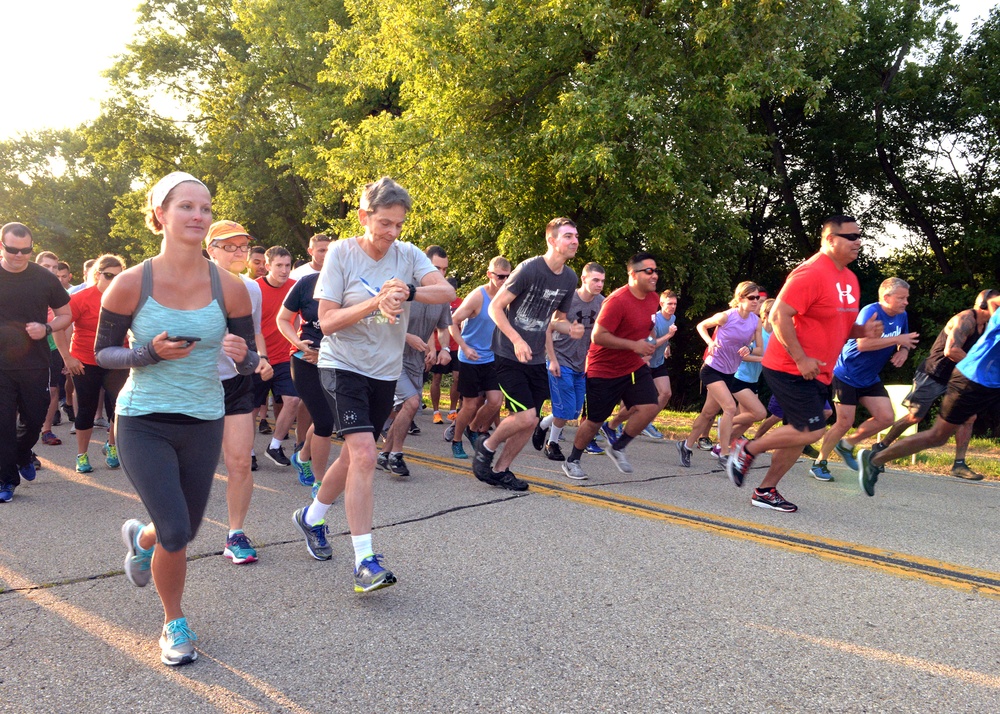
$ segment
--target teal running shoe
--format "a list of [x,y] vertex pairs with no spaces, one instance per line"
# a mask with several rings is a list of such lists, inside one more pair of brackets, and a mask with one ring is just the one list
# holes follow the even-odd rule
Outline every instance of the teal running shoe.
[[177,666],[191,663],[197,659],[197,652],[193,646],[198,637],[188,627],[186,619],[182,617],[167,623],[164,627],[159,642],[161,649],[161,663],[170,666]]
[[89,456],[86,454],[78,454],[76,461],[76,471],[79,473],[90,473],[94,471],[89,461]]
[[452,452],[453,458],[460,459],[468,459],[468,456],[464,449],[463,442],[452,442]]
[[106,464],[111,469],[116,469],[120,467],[120,462],[116,446],[107,442],[102,447],[102,453],[105,457]]
[[382,554],[375,554],[364,559],[355,571],[355,592],[368,592],[390,586],[396,583],[397,579],[392,572],[382,566],[381,562]]
[[315,481],[312,487],[311,496],[315,500],[319,491],[321,485],[321,481]]
[[299,453],[295,452],[290,459],[291,463],[298,473],[298,481],[304,486],[311,486],[315,483],[315,479],[311,465],[311,461],[301,461],[299,457]]
[[229,559],[235,564],[239,564],[252,563],[257,561],[257,552],[243,531],[238,531],[227,538],[224,556]]

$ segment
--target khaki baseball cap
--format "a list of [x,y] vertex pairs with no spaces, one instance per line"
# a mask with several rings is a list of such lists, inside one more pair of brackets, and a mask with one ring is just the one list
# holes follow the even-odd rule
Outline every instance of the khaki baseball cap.
[[211,225],[205,239],[206,247],[210,246],[213,241],[220,241],[235,237],[246,236],[252,240],[252,237],[243,226],[233,221],[223,220],[215,222]]

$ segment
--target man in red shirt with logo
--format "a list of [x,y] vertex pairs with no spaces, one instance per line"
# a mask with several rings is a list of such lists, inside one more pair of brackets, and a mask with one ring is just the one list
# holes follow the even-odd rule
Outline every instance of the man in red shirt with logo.
[[783,498],[776,489],[777,484],[798,458],[804,446],[820,439],[825,429],[824,405],[829,398],[833,369],[840,351],[849,338],[881,337],[883,325],[874,316],[863,325],[854,324],[860,308],[860,289],[857,277],[846,267],[858,257],[862,235],[855,218],[836,214],[822,224],[820,251],[790,272],[770,313],[774,331],[763,360],[763,375],[784,412],[785,425],[756,440],[739,439],[727,467],[728,478],[740,488],[755,456],[772,450],[771,464],[760,486],[753,493],[751,501],[754,506],[785,512],[795,512],[797,507]]
[[[652,355],[657,345],[649,340],[655,315],[659,310],[657,287],[658,272],[654,256],[641,251],[629,259],[629,283],[615,290],[603,303],[592,332],[592,343],[587,353],[585,417],[576,433],[572,451],[562,467],[567,477],[576,480],[586,479],[586,475],[580,465],[580,457],[601,426],[623,400],[627,409],[634,409],[625,425],[622,435],[610,443],[605,451],[621,473],[632,473],[633,469],[623,453],[626,446],[649,424],[659,411],[657,390],[646,358]],[[558,364],[553,353],[550,357],[550,363]]]

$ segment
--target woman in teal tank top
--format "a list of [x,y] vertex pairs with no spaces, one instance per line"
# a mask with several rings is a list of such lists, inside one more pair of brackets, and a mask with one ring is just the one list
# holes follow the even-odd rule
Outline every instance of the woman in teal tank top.
[[[139,588],[153,579],[164,610],[164,624],[160,641],[162,663],[170,665],[188,664],[196,659],[195,640],[180,605],[186,578],[186,549],[201,524],[219,458],[223,431],[224,397],[217,367],[220,351],[233,359],[240,373],[251,373],[257,364],[249,294],[240,279],[219,270],[202,256],[201,248],[212,219],[210,194],[206,186],[190,174],[176,172],[160,180],[150,192],[146,221],[154,233],[163,233],[160,254],[120,274],[103,295],[95,352],[100,366],[131,369],[117,402],[119,453],[122,467],[149,513],[149,525],[133,519],[122,525],[122,536],[128,550],[125,561],[126,577]],[[127,332],[130,346],[121,347]]]

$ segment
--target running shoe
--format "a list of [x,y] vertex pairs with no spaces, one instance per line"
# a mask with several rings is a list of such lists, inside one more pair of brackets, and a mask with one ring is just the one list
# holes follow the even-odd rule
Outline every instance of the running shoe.
[[705,451],[709,451],[713,448],[713,443],[710,438],[704,437],[699,437],[697,444],[697,449]]
[[388,463],[389,455],[387,452],[380,452],[377,457],[376,468],[383,471],[389,471]]
[[293,520],[305,537],[307,549],[312,557],[318,560],[330,560],[332,556],[332,548],[328,543],[326,536],[329,529],[323,520],[313,526],[306,525],[305,516],[308,507],[303,507],[293,513]]
[[102,417],[94,420],[94,427],[98,428],[107,429],[110,427],[108,420]]
[[721,462],[724,462],[727,457],[721,453],[721,444],[715,444],[712,448],[711,452],[712,456]]
[[[31,451],[30,454],[31,461],[30,462],[33,466],[35,470],[41,470],[42,466],[40,461],[34,451]],[[29,477],[24,477],[28,480],[33,480]]]
[[116,445],[112,445],[107,441],[102,447],[102,453],[105,457],[106,464],[111,469],[116,469],[120,467],[120,461],[119,459]]
[[68,422],[75,422],[75,413],[74,409],[72,405],[68,403],[64,403],[60,406],[62,410],[65,414]]
[[270,426],[266,418],[261,418],[258,427],[258,432],[261,434],[269,434],[273,433],[273,429]]
[[45,431],[41,436],[41,440],[44,445],[53,446],[57,446],[62,444],[62,441],[51,431]]
[[652,439],[661,440],[665,437],[656,427],[651,423],[643,429],[642,434]]
[[871,452],[873,456],[881,451],[886,449],[889,445],[885,445],[880,442],[875,442],[871,447]]
[[274,464],[281,466],[290,466],[291,462],[285,454],[283,450],[283,446],[279,444],[279,446],[275,448],[267,448],[265,454]]
[[76,471],[79,473],[88,473],[93,472],[93,468],[90,463],[88,454],[78,454],[76,461]]
[[599,433],[602,434],[609,444],[613,444],[616,439],[616,430],[611,428],[607,422],[603,422],[600,427]]
[[416,425],[415,421],[411,421],[411,422],[408,428],[408,435],[417,435],[421,433],[420,427]]
[[633,468],[622,451],[616,449],[609,445],[605,452],[613,462],[617,468],[621,473],[628,474],[633,473]]
[[380,554],[375,554],[364,559],[354,572],[355,583],[354,588],[356,592],[368,592],[390,586],[396,583],[397,579],[392,572],[382,566],[381,560],[384,556]]
[[259,467],[256,455],[251,455],[251,471],[253,472],[258,471]]
[[840,440],[835,444],[834,449],[841,457],[847,466],[853,470],[857,470],[859,467],[858,461],[855,457],[853,448],[845,444],[843,440]]
[[878,466],[871,462],[872,452],[867,449],[862,449],[858,455],[859,466],[858,471],[860,484],[865,493],[870,497],[874,497],[874,490],[880,474],[884,472],[884,467]]
[[37,466],[33,458],[27,465],[18,467],[18,472],[21,478],[26,481],[33,481],[36,477]]
[[433,424],[443,424],[445,420],[442,416],[439,411],[435,411],[432,420]]
[[604,449],[597,443],[596,439],[592,439],[585,449],[585,453],[599,455],[604,453]]
[[750,468],[753,462],[754,458],[746,449],[749,440],[744,437],[741,437],[735,441],[735,447],[726,465],[726,469],[728,477],[735,486],[739,487],[743,486],[744,479]]
[[387,469],[393,475],[404,478],[410,476],[410,472],[403,459],[403,455],[401,453],[397,454],[390,454],[388,458]]
[[545,445],[548,429],[543,428],[540,420],[534,429],[532,436],[532,445],[536,451],[541,451]]
[[457,418],[457,412],[455,411],[450,411],[447,416],[446,418],[450,421],[454,422]]
[[683,467],[691,467],[691,460],[692,450],[686,446],[685,440],[679,440],[676,444],[680,459],[680,465]]
[[[967,480],[976,481],[983,480],[984,475],[973,471],[964,461],[955,461],[952,468],[951,473],[952,476]],[[872,454],[876,453],[873,446]]]
[[588,478],[578,461],[565,461],[562,465],[562,470],[567,477],[568,478],[574,480],[585,480]]
[[812,444],[808,444],[802,448],[802,454],[806,456],[815,460],[819,459],[820,453]]
[[765,489],[756,488],[754,491],[751,498],[752,505],[763,508],[789,513],[797,511],[797,506],[785,500],[775,488]]
[[321,481],[315,481],[312,487],[311,494],[312,498],[315,500],[319,491],[321,485]]
[[550,460],[555,461],[564,461],[565,457],[561,450],[561,448],[558,443],[549,442],[545,444],[544,451],[545,456]]
[[290,460],[292,465],[296,470],[298,475],[298,479],[301,485],[306,486],[311,486],[315,483],[315,479],[311,465],[311,461],[302,461],[299,456],[299,452],[294,452]]
[[814,461],[814,462],[810,469],[810,472],[818,481],[831,482],[835,480],[828,468],[828,463],[826,459],[818,461]]
[[257,552],[243,531],[240,531],[228,537],[223,555],[235,564],[253,563],[257,561]]
[[443,439],[448,442],[453,442],[455,433],[455,423],[450,423],[446,428],[443,434]]
[[138,534],[145,527],[143,523],[135,519],[125,521],[121,529],[121,537],[127,548],[127,552],[124,562],[124,571],[128,580],[137,587],[145,587],[151,579],[150,564],[154,549],[143,550],[138,544]]
[[159,642],[161,649],[161,663],[170,666],[179,666],[194,662],[197,658],[197,652],[193,646],[198,637],[188,627],[186,618],[182,617],[171,621],[164,626]]
[[464,449],[463,443],[459,442],[452,442],[452,454],[453,458],[460,459],[467,459],[468,457]]
[[54,413],[53,421],[52,422],[52,426],[58,426],[62,424],[62,416],[61,412],[57,409]]
[[71,424],[69,432],[70,435],[74,435],[77,433],[75,425],[75,422],[71,422]]
[[12,484],[4,484],[0,486],[0,503],[6,503],[11,501],[16,487]]
[[467,426],[464,431],[464,437],[468,439],[474,450],[479,439],[481,436],[479,433],[471,431],[471,429]]
[[517,491],[526,491],[530,488],[528,483],[516,477],[514,473],[508,469],[501,473],[493,472],[494,481],[494,485],[508,490]]
[[485,483],[492,485],[497,485],[496,476],[493,472],[492,467],[492,463],[495,453],[489,451],[485,449],[485,440],[482,440],[476,447],[472,462],[472,470],[477,479]]

